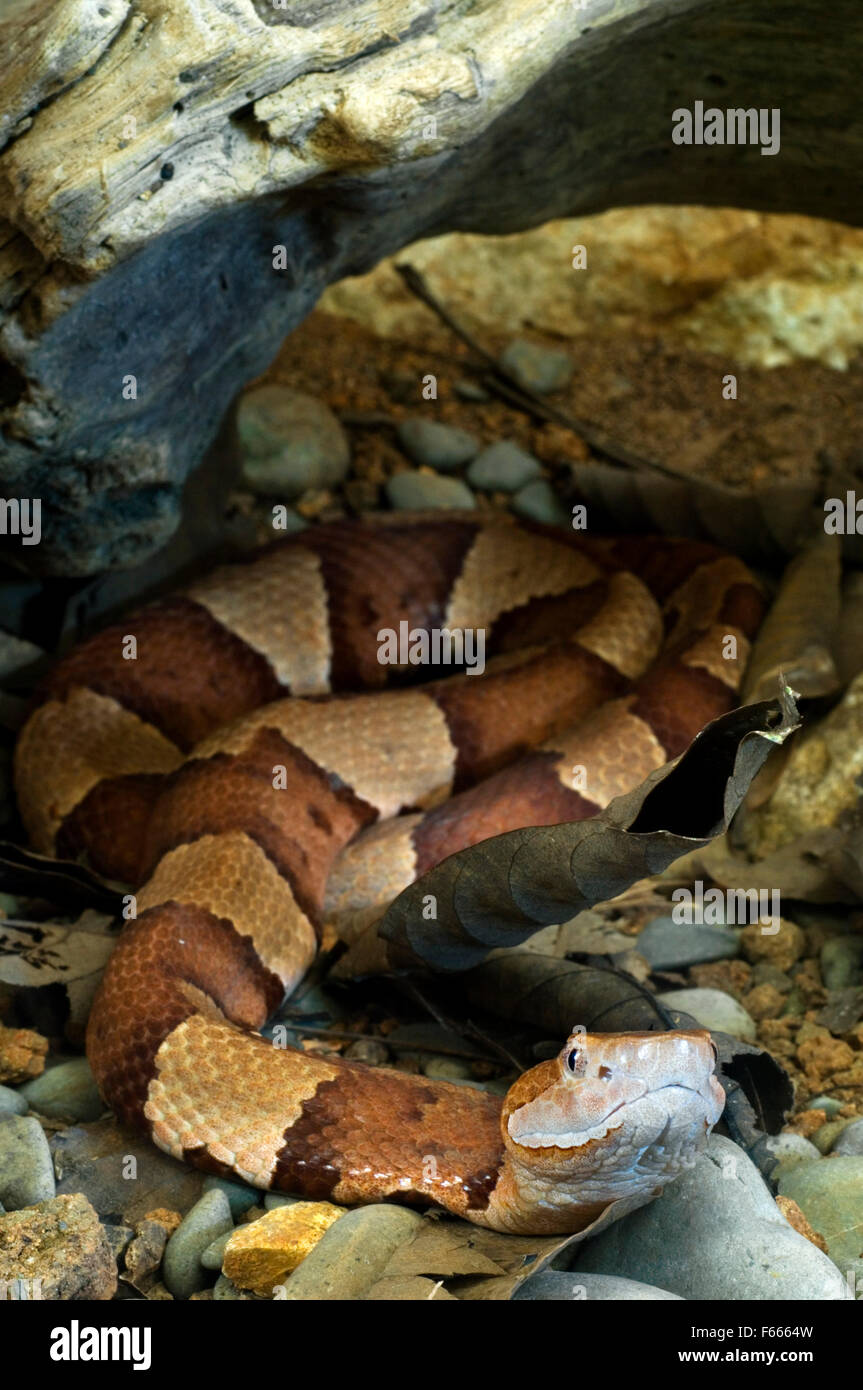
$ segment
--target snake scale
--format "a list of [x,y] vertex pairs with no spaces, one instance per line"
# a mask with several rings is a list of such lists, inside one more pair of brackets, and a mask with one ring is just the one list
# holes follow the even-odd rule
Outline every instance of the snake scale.
[[[453,852],[509,829],[584,819],[685,749],[704,724],[731,707],[764,600],[742,562],[705,544],[652,538],[606,539],[563,533],[494,514],[392,515],[313,527],[212,573],[79,644],[50,673],[18,740],[15,774],[22,816],[36,850],[85,859],[101,873],[135,887],[136,917],[125,925],[92,1007],[86,1049],[102,1095],[120,1119],[148,1133],[160,1148],[214,1174],[345,1204],[392,1200],[436,1205],[489,1228],[535,1234],[579,1231],[620,1195],[657,1190],[692,1161],[724,1104],[708,1033],[572,1034],[558,1057],[528,1070],[502,1098],[471,1088],[274,1045],[258,1032],[314,961],[324,922],[354,940],[409,883]],[[484,674],[406,669],[379,661],[380,633],[406,622],[412,631],[482,631],[490,652]]]

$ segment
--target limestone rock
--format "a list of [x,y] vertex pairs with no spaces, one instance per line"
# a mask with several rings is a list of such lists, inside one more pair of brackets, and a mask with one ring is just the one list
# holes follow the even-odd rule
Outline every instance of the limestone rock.
[[95,1211],[82,1194],[55,1197],[23,1210],[0,1216],[0,1283],[21,1280],[39,1290],[25,1296],[47,1300],[109,1300],[118,1285],[115,1259]]

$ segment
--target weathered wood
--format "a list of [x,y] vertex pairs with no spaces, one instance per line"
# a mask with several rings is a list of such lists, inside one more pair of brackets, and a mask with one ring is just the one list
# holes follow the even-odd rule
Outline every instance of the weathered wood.
[[[282,338],[309,310],[327,283],[368,267],[416,238],[455,229],[505,234],[559,216],[645,202],[685,202],[805,212],[863,223],[863,138],[855,91],[863,50],[858,0],[583,0],[283,0],[5,0],[0,30],[0,431],[0,495],[42,497],[42,544],[15,550],[17,561],[68,575],[136,561],[163,542],[176,525],[182,481],[200,458],[237,388],[266,366]],[[780,152],[765,157],[757,145],[677,145],[672,141],[673,111],[695,104],[780,110]]]

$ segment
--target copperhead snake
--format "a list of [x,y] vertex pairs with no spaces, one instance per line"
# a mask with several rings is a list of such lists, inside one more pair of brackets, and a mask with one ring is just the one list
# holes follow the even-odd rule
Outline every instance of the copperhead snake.
[[[80,644],[53,669],[18,740],[15,773],[22,816],[36,850],[86,858],[97,871],[135,888],[137,916],[126,924],[93,1003],[86,1050],[102,1095],[120,1120],[142,1129],[165,1151],[208,1171],[250,1183],[346,1204],[391,1200],[432,1203],[489,1228],[534,1234],[579,1231],[622,1194],[657,1190],[691,1162],[723,1107],[707,1032],[572,1035],[557,1058],[528,1070],[502,1099],[475,1089],[272,1045],[257,1032],[308,969],[326,920],[348,940],[374,938],[374,920],[403,887],[454,851],[509,829],[583,819],[683,751],[706,722],[730,708],[764,601],[743,563],[707,545],[650,538],[615,540],[569,535],[498,515],[394,516],[310,528],[245,561],[221,568]],[[379,633],[405,622],[413,629],[482,629],[490,652],[485,673],[406,684],[407,672],[378,661]]]

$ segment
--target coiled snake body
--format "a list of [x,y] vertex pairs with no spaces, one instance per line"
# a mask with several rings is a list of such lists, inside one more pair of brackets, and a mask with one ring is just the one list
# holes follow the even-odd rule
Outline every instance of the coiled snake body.
[[[92,1008],[86,1048],[101,1091],[119,1118],[147,1131],[161,1148],[202,1168],[252,1183],[350,1204],[389,1199],[430,1202],[491,1228],[534,1233],[579,1231],[619,1195],[656,1189],[687,1164],[722,1110],[708,1033],[572,1035],[558,1058],[529,1070],[502,1100],[477,1090],[271,1045],[257,1031],[310,966],[324,920],[355,939],[406,885],[449,854],[505,830],[587,818],[685,748],[706,722],[730,708],[763,601],[745,566],[709,546],[665,540],[601,541],[489,517],[386,517],[310,529],[249,560],[219,570],[85,642],[57,665],[20,737],[15,760],[19,803],[35,848],[85,857],[102,873],[135,886],[137,915],[123,930]],[[491,652],[486,671],[407,686],[404,671],[379,662],[379,634],[406,621],[413,629],[482,629]]]

